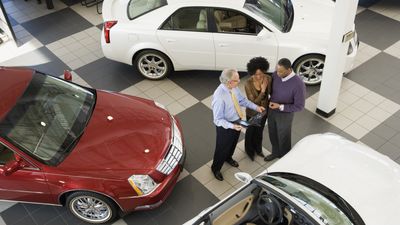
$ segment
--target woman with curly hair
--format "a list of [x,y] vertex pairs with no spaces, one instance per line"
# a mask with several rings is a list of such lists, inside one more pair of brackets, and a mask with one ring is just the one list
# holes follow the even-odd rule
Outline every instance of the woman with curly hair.
[[[255,57],[250,60],[247,65],[247,73],[252,76],[246,81],[245,87],[245,91],[248,99],[254,103],[258,105],[263,106],[266,110],[268,109],[269,95],[271,91],[271,86],[272,80],[271,76],[267,74],[269,67],[269,63],[265,58],[261,57]],[[252,161],[254,161],[255,153],[259,156],[264,157],[262,150],[262,144],[263,132],[265,124],[267,117],[267,112],[262,118],[260,127],[256,126],[249,126],[246,131],[245,138],[245,151]],[[257,114],[257,112],[248,108],[247,107],[246,112],[247,121],[253,116]]]

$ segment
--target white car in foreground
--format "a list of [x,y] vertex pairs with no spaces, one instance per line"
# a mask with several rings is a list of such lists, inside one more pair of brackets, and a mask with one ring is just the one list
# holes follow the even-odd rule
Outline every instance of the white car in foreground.
[[[197,69],[202,70],[221,70],[225,68],[236,68],[240,71],[245,71],[248,60],[256,56],[264,56],[271,63],[270,72],[274,71],[274,66],[280,58],[286,57],[291,60],[296,73],[300,74],[306,84],[320,84],[329,38],[330,26],[332,21],[335,2],[328,0],[183,0],[105,0],[103,4],[103,12],[104,26],[101,40],[103,53],[107,58],[134,66],[140,74],[149,79],[162,79],[172,71]],[[349,43],[345,71],[351,70],[358,47],[357,34]]]
[[247,174],[241,173],[235,174],[243,181],[247,181],[246,185],[215,205],[205,210],[184,225],[247,225],[260,224],[275,225],[279,224],[290,225],[399,225],[400,199],[400,166],[390,159],[366,146],[354,143],[334,134],[318,134],[308,136],[300,141],[288,154],[268,168],[268,171],[253,179]]

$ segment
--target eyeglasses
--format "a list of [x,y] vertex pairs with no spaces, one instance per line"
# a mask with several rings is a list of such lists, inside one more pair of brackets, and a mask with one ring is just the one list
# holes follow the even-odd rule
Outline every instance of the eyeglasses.
[[236,80],[229,80],[232,82],[240,82],[240,79]]

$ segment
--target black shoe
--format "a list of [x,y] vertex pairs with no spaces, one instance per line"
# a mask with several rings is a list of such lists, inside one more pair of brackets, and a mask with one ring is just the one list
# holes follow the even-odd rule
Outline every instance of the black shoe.
[[239,167],[239,166],[238,162],[232,159],[230,160],[228,160],[227,163],[231,165],[233,167]]
[[213,172],[214,175],[217,180],[221,181],[225,180],[224,179],[220,171],[217,171]]
[[266,156],[262,153],[264,152],[257,152],[256,154],[261,157],[265,157]]
[[275,155],[271,154],[267,156],[264,158],[264,161],[271,161],[277,158],[279,158]]

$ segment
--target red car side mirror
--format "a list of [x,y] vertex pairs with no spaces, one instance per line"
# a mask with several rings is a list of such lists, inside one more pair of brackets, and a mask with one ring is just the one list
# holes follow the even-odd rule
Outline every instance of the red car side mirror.
[[21,164],[22,160],[19,156],[15,155],[15,159],[10,161],[5,164],[3,168],[0,168],[0,173],[5,176],[8,176],[20,169],[22,168]]
[[70,71],[66,70],[64,70],[64,80],[68,81],[72,81],[72,75]]

